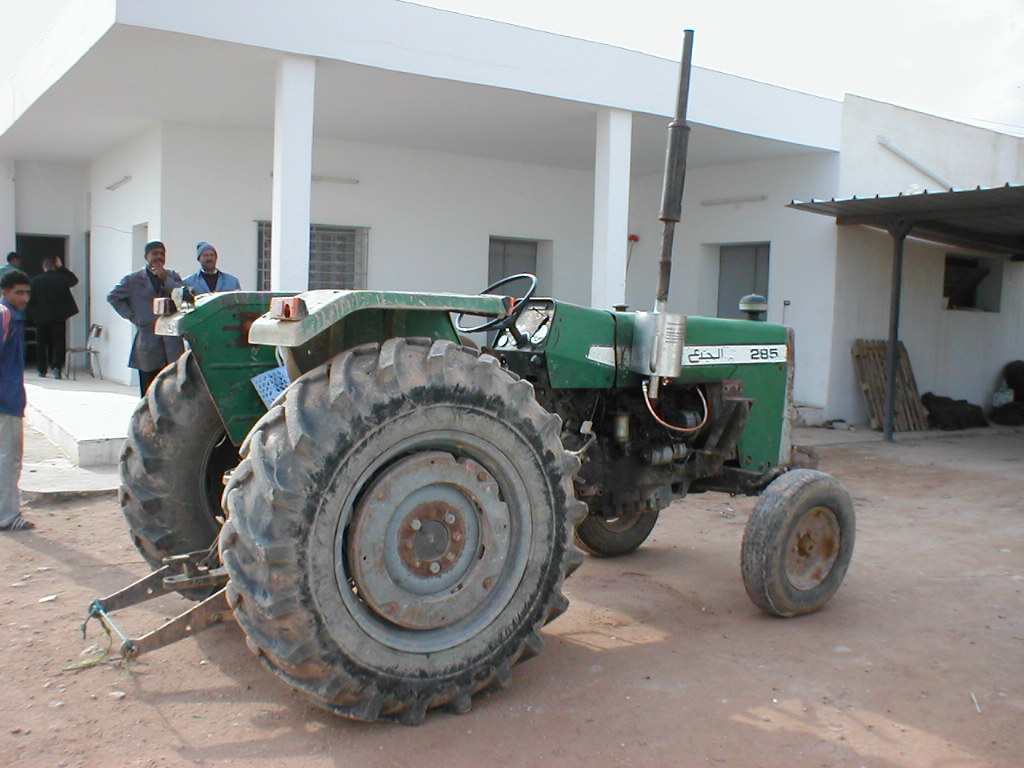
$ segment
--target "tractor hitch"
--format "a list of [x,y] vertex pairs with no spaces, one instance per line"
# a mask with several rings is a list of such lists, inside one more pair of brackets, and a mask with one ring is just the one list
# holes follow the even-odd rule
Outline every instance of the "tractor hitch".
[[[96,598],[91,602],[86,618],[81,627],[84,639],[89,621],[95,617],[109,631],[121,639],[120,653],[123,658],[135,658],[145,653],[173,643],[227,620],[233,620],[234,615],[227,601],[225,585],[229,577],[223,568],[210,568],[206,563],[210,552],[203,551],[165,558],[162,567],[122,589],[104,598]],[[124,608],[130,607],[175,591],[204,590],[217,589],[214,593],[184,612],[166,622],[160,627],[137,638],[132,638],[122,630],[109,614]]]

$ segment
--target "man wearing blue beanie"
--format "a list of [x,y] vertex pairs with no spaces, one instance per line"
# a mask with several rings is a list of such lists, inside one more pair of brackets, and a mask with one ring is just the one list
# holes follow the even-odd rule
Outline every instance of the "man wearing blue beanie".
[[240,282],[236,277],[218,270],[217,265],[218,256],[215,248],[206,241],[201,241],[196,245],[197,259],[201,264],[201,269],[185,278],[183,282],[187,286],[191,288],[194,294],[240,290]]

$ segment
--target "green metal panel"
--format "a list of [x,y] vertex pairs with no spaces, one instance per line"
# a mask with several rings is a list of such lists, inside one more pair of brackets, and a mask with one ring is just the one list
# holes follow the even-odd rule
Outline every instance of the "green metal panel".
[[249,292],[216,293],[190,311],[179,313],[175,318],[175,328],[188,342],[222,418],[229,437],[235,445],[240,444],[252,426],[266,411],[252,383],[250,378],[278,366],[274,348],[252,345],[248,341],[249,328],[254,320],[268,310],[272,294]]
[[639,389],[644,377],[630,370],[627,366],[630,357],[635,327],[636,313],[631,311],[623,312],[611,312],[616,324],[616,342],[619,353],[619,363],[616,378],[615,386],[625,388],[634,387]]
[[[305,337],[293,350],[299,369],[305,372],[350,347],[400,336],[458,340],[449,315],[453,308],[493,316],[505,312],[501,297],[364,291],[316,291],[302,295],[318,294],[310,309],[312,317],[296,322],[259,320],[264,332],[260,343],[249,343],[250,328],[268,309],[273,294],[265,292],[237,292],[217,294],[200,300],[194,309],[160,321],[163,332],[178,332],[190,343],[232,441],[238,445],[265,411],[250,378],[277,366],[273,344],[279,333],[294,340]],[[631,348],[635,315],[627,312],[612,312],[557,302],[552,327],[544,348],[550,386],[560,389],[586,389],[640,386],[643,378],[620,365]],[[756,401],[740,444],[740,466],[761,471],[777,463],[785,412],[789,362],[685,367],[677,382],[688,384],[741,378],[745,395]],[[685,342],[688,346],[787,343],[786,327],[759,322],[688,316]]]
[[785,326],[765,322],[693,316],[686,316],[686,345],[785,344],[787,340],[787,331]]
[[[274,346],[249,343],[249,331],[254,322],[268,311],[271,298],[276,295],[294,295],[264,292],[231,292],[214,294],[200,299],[194,308],[160,320],[161,331],[182,335],[190,345],[233,443],[240,444],[253,425],[267,411],[251,382],[252,377],[278,366]],[[424,337],[454,340],[458,338],[446,309],[453,301],[449,295],[424,298],[420,295],[368,293],[345,303],[351,313],[337,315],[333,324],[320,325],[318,334],[294,350],[295,361],[304,373],[348,348],[396,337]],[[501,307],[499,297],[471,297],[455,302],[462,306],[492,312]]]
[[617,368],[615,361],[619,359],[616,353],[616,322],[613,313],[557,301],[552,326],[545,347],[548,374],[551,386],[555,388],[578,388],[582,389],[609,388],[615,385]]
[[[763,471],[777,465],[786,412],[786,391],[789,367],[792,363],[792,348],[788,352],[789,362],[769,363],[687,366],[684,358],[682,373],[673,383],[686,385],[736,379],[742,380],[744,396],[755,400],[748,424],[739,442],[739,459],[741,468]],[[785,326],[754,321],[687,316],[686,320],[685,345],[692,346],[745,345],[756,344],[786,344],[788,338]],[[632,312],[613,313],[618,326],[619,344],[629,348],[632,341],[635,316]],[[619,369],[616,387],[641,387],[644,376],[625,369]]]
[[[793,365],[792,356],[794,351],[790,348],[787,355],[788,361],[777,363],[736,364],[692,367],[684,367],[680,382],[692,383],[730,379],[742,379],[744,396],[755,400],[748,423],[739,442],[739,459],[741,468],[764,471],[778,464],[780,446],[786,413],[786,392],[789,366]],[[764,322],[699,317],[687,317],[685,342],[687,346],[756,344],[788,344],[787,327]]]

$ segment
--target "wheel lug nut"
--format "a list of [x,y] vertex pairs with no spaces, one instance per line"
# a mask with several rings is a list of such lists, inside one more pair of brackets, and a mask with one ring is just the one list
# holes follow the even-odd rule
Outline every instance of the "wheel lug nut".
[[445,523],[451,525],[455,523],[456,519],[455,515],[449,512],[445,515],[444,519]]
[[429,568],[430,572],[435,574],[439,572],[442,566],[436,561],[435,562],[431,562]]
[[410,526],[414,531],[418,531],[421,529],[422,525],[421,521],[418,519],[413,519],[410,524]]
[[445,554],[445,559],[450,562],[455,560],[455,554],[450,552]]

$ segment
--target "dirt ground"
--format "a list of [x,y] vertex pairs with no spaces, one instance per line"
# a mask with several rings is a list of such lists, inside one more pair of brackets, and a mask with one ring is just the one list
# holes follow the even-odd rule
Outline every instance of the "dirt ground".
[[[855,498],[859,517],[857,550],[844,586],[824,612],[790,621],[763,617],[748,601],[740,580],[738,557],[743,527],[754,500],[695,495],[665,512],[651,540],[636,555],[614,560],[589,559],[566,586],[572,608],[546,630],[546,652],[516,669],[511,688],[475,699],[473,712],[460,716],[434,712],[421,727],[350,723],[318,710],[266,672],[248,650],[234,623],[155,652],[127,668],[106,662],[74,673],[63,670],[104,637],[95,624],[84,641],[79,626],[91,598],[109,593],[148,571],[127,539],[116,503],[112,498],[70,501],[31,510],[38,532],[1,535],[0,632],[0,766],[424,766],[452,768],[463,766],[861,766],[902,768],[1024,765],[1024,430],[1013,434],[961,435],[903,442],[847,444],[822,448],[822,468],[843,480]],[[124,626],[140,633],[186,606],[180,598],[166,597],[121,614]]]

